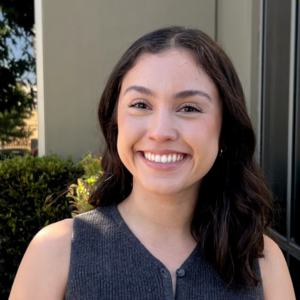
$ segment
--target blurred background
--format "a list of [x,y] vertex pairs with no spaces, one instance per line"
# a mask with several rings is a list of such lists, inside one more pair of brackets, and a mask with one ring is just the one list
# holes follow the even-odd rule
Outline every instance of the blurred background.
[[234,63],[242,83],[247,101],[248,111],[257,135],[257,157],[265,171],[268,181],[277,200],[278,212],[278,222],[274,230],[289,267],[297,296],[300,299],[300,36],[299,0],[153,0],[149,1],[133,0],[47,0],[0,0],[0,155],[23,156],[27,153],[42,157],[57,153],[64,159],[70,155],[76,164],[88,150],[93,155],[101,152],[102,139],[97,122],[97,105],[108,75],[117,61],[130,44],[145,33],[170,25],[179,25],[201,29],[221,44]]

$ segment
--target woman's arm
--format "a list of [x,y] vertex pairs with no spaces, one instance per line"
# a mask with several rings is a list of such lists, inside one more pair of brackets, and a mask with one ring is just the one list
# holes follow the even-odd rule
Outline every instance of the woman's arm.
[[30,244],[23,258],[17,273],[12,289],[9,300],[25,300],[46,299],[57,300],[64,299],[65,291],[68,277],[70,258],[71,241],[73,225],[73,219],[67,219],[50,225],[41,230],[34,238]]
[[291,279],[286,262],[281,250],[275,242],[266,236],[264,236],[264,240],[265,246],[264,253],[265,257],[260,259],[260,265],[262,280],[264,295],[264,300],[296,300],[293,287]]

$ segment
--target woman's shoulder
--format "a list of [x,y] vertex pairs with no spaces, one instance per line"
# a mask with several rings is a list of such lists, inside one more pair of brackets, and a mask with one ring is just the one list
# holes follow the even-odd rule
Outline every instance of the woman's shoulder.
[[285,259],[281,250],[277,244],[270,238],[264,235],[264,257],[259,260],[260,267],[263,287],[264,295],[264,300],[276,300],[278,299],[295,300],[295,296],[291,279]]
[[72,234],[73,222],[74,221],[72,218],[68,218],[51,224],[45,227],[38,232],[32,241],[32,243],[35,242],[35,243],[48,241],[51,240],[55,242],[56,241],[61,238],[63,238]]
[[49,252],[58,251],[62,251],[66,248],[70,249],[74,220],[70,218],[69,219],[65,219],[49,225],[40,230],[35,236],[28,247],[28,251],[39,251],[46,254]]
[[9,300],[19,299],[63,299],[67,282],[69,269],[71,247],[71,243],[73,227],[73,219],[66,219],[47,226],[37,233],[31,242],[22,260],[13,285],[11,294]]

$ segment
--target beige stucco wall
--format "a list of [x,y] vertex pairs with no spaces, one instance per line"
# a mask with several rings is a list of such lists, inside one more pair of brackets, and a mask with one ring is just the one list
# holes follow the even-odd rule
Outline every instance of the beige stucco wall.
[[217,12],[216,27],[216,40],[222,45],[226,52],[231,58],[235,66],[244,89],[245,96],[249,113],[259,140],[260,112],[260,91],[259,87],[260,83],[260,37],[262,28],[260,23],[261,5],[261,0],[217,0],[216,5]]
[[252,0],[246,0],[242,1],[238,0],[228,0],[224,1],[220,0],[218,3],[217,37],[218,42],[222,45],[228,55],[232,58],[244,88],[246,98],[249,102],[249,96],[250,82],[249,72],[251,72],[251,6]]
[[43,69],[44,98],[38,101],[44,101],[45,143],[45,154],[57,153],[65,157],[70,154],[77,160],[87,151],[92,150],[96,153],[100,145],[100,136],[97,123],[96,112],[98,101],[109,73],[118,59],[127,47],[135,40],[144,34],[157,28],[172,25],[181,25],[200,28],[214,38],[215,30],[215,1],[209,0],[153,0],[149,1],[133,0],[55,0],[47,1],[42,1]]

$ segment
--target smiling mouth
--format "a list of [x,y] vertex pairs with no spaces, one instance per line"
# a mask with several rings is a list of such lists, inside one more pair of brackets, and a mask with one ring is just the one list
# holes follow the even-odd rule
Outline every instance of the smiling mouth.
[[180,154],[175,154],[177,153],[171,154],[162,154],[164,155],[153,154],[149,152],[143,152],[143,155],[148,161],[160,163],[174,163],[180,161],[184,159],[186,155]]

